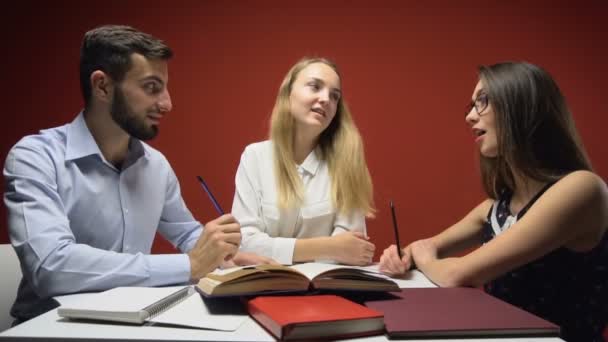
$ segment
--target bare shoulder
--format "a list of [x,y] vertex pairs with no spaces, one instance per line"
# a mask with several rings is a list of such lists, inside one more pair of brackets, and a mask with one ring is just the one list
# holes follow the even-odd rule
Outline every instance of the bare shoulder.
[[[590,201],[594,202],[599,201],[605,204],[607,203],[608,195],[608,188],[602,178],[592,172],[584,170],[580,170],[571,173],[565,176],[561,179],[550,189],[552,194],[558,196],[565,198],[569,198],[585,202]],[[562,197],[565,195],[569,195],[566,197]]]
[[584,170],[579,170],[570,173],[562,178],[560,181],[569,182],[580,182],[597,183],[605,184],[601,177],[590,171]]
[[546,204],[552,205],[560,215],[556,216],[563,218],[568,225],[563,225],[564,231],[571,230],[572,226],[578,227],[578,233],[566,245],[571,248],[577,250],[587,250],[594,246],[598,243],[608,227],[608,188],[602,178],[590,171],[575,171],[565,176],[547,191],[545,200]]

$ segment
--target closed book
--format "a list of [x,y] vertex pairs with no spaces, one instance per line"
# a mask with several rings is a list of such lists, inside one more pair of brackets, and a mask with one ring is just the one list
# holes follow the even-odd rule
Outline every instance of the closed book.
[[281,292],[305,292],[311,290],[340,290],[363,291],[399,291],[398,285],[388,277],[381,274],[372,267],[361,267],[319,263],[305,263],[290,266],[278,265],[264,265],[240,267],[212,272],[198,282],[196,286],[197,290],[207,297],[254,295]]
[[387,335],[392,338],[464,337],[517,336],[558,336],[560,330],[558,326],[519,308],[498,299],[476,288],[410,288],[402,290],[397,299],[365,302],[366,306],[384,313]]
[[156,288],[146,287],[119,287],[99,293],[88,294],[80,300],[58,307],[58,315],[67,319],[78,320],[117,322],[143,325],[148,324],[178,326],[194,328],[228,331],[235,331],[247,318],[246,314],[237,312],[231,314],[217,315],[213,312],[213,308],[208,306],[191,286],[183,287]]
[[295,296],[260,296],[248,301],[248,309],[251,316],[262,326],[279,340],[302,340],[357,337],[384,333],[383,314],[377,311],[335,295],[315,295],[303,296],[297,295]]

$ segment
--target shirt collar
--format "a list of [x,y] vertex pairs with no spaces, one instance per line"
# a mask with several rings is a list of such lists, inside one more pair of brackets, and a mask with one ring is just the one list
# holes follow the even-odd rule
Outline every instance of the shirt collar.
[[299,166],[299,168],[310,174],[314,176],[316,173],[319,166],[320,161],[318,155],[320,152],[315,149],[314,149]]
[[83,112],[80,112],[78,116],[67,126],[66,147],[66,160],[72,160],[96,154],[102,157],[101,151],[96,143],[89,130],[84,119]]
[[[67,126],[66,149],[66,160],[73,160],[78,159],[92,155],[98,155],[101,160],[105,160],[85,121],[83,112],[80,112],[78,116]],[[129,161],[133,162],[142,156],[148,157],[148,153],[140,140],[131,137],[129,145],[129,151],[125,161]]]

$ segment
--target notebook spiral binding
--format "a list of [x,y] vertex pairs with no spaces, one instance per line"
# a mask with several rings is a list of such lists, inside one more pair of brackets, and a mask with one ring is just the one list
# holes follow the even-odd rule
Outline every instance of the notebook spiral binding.
[[148,318],[152,318],[158,315],[183,301],[191,295],[195,293],[190,285],[156,302],[143,309],[148,314]]

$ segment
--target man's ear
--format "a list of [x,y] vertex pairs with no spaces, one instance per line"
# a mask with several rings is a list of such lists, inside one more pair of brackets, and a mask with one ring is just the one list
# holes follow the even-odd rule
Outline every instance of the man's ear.
[[114,84],[110,76],[101,70],[97,70],[90,74],[90,79],[92,91],[92,97],[104,102],[110,102],[112,98],[112,93]]

